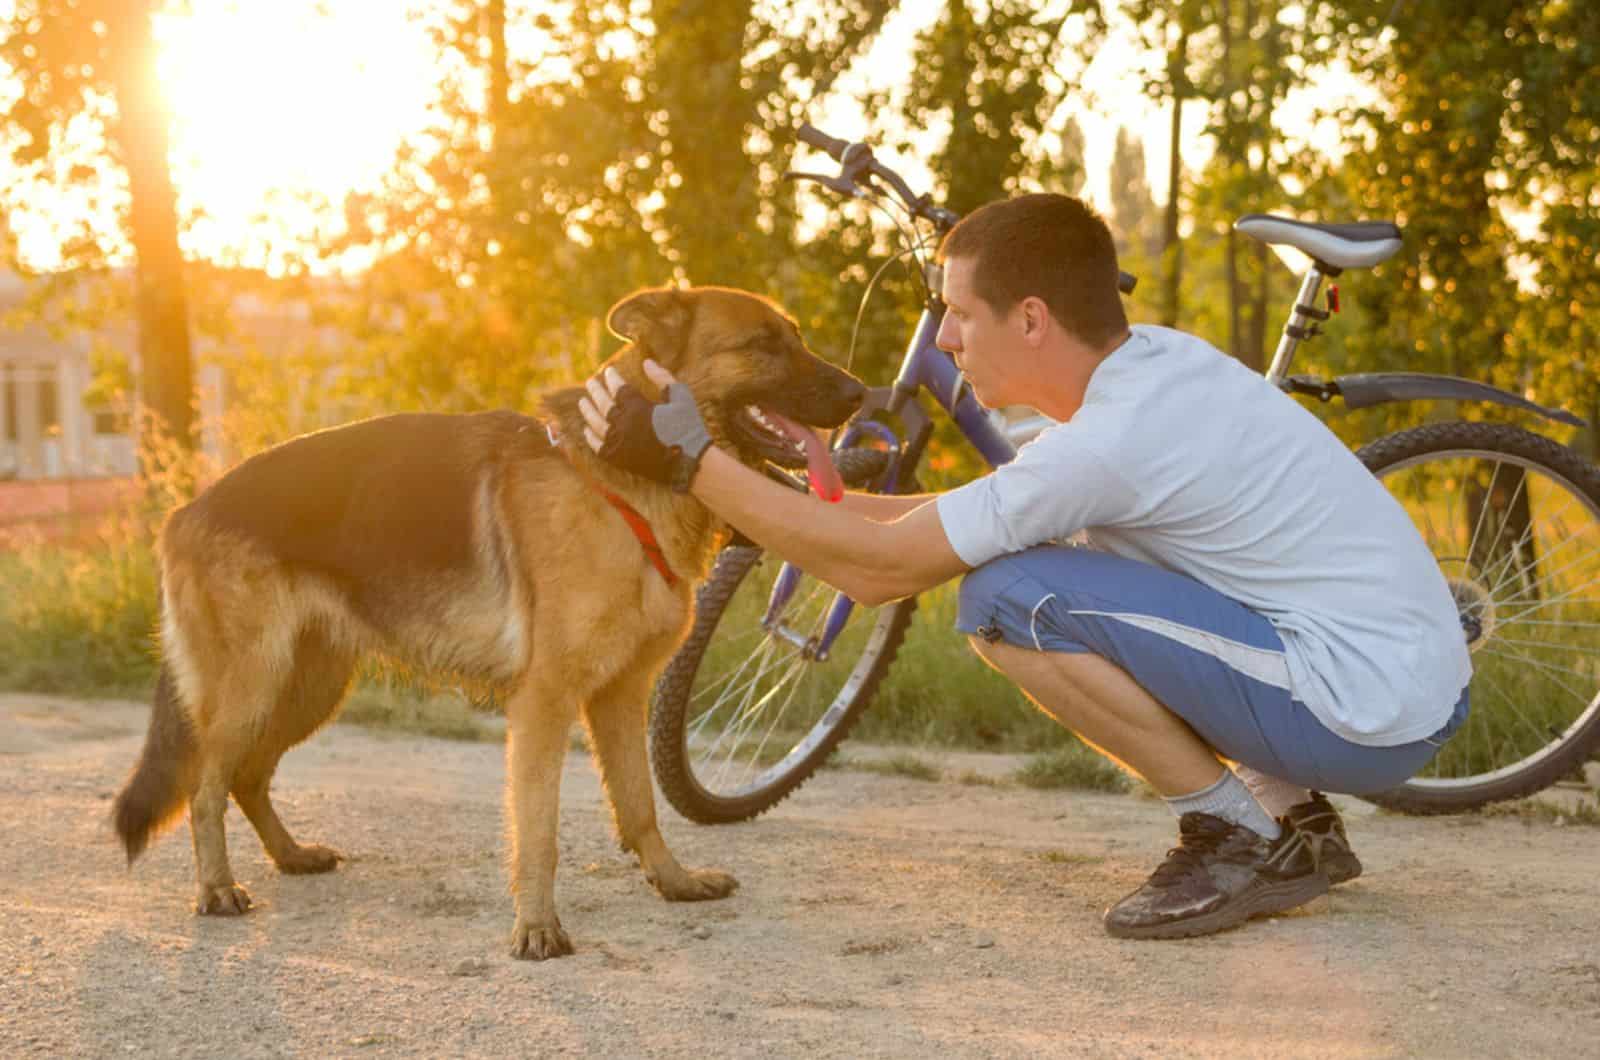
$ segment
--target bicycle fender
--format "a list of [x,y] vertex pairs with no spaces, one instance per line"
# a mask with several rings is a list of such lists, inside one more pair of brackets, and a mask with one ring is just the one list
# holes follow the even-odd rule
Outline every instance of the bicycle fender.
[[1398,372],[1358,373],[1338,377],[1332,381],[1349,408],[1363,408],[1385,403],[1433,399],[1483,401],[1534,412],[1551,420],[1579,427],[1588,427],[1588,422],[1564,410],[1543,406],[1508,391],[1483,383],[1457,377],[1426,373]]

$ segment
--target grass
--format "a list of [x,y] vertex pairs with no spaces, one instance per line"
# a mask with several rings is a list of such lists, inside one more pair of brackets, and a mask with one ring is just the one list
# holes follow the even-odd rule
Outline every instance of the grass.
[[377,729],[473,742],[481,741],[498,742],[504,738],[500,729],[485,718],[484,713],[459,692],[412,687],[406,683],[374,673],[369,675],[356,686],[347,698],[339,715],[339,722]]
[[1013,779],[1023,786],[1036,789],[1066,789],[1124,793],[1133,790],[1132,779],[1113,763],[1079,743],[1075,742],[1066,746],[1035,755],[1013,775]]
[[1480,811],[1484,817],[1512,817],[1531,822],[1538,822],[1560,826],[1575,825],[1600,829],[1600,797],[1590,801],[1579,802],[1567,807],[1536,799],[1525,799],[1510,803],[1494,804]]
[[157,621],[156,566],[147,540],[132,535],[107,537],[89,548],[70,549],[29,543],[0,554],[0,644],[0,688],[86,696],[147,696],[153,687],[156,669],[154,634]]
[[1044,850],[1038,854],[1039,859],[1049,864],[1083,866],[1099,864],[1105,861],[1104,856],[1080,854],[1061,850]]
[[846,758],[841,767],[861,772],[868,772],[932,782],[944,780],[944,772],[939,766],[913,754],[901,752],[881,759]]

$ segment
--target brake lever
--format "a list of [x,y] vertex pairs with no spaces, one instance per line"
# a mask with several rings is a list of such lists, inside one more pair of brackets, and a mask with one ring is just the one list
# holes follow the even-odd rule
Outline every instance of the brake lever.
[[789,171],[784,174],[784,180],[807,180],[822,184],[830,189],[848,197],[859,198],[864,196],[865,192],[856,184],[840,177],[808,172]]

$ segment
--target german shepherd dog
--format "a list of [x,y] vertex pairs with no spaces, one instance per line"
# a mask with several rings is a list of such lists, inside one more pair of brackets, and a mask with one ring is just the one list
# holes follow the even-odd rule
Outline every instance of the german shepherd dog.
[[[409,666],[504,689],[508,720],[507,791],[514,957],[541,959],[573,952],[554,903],[559,784],[571,723],[583,715],[623,847],[637,854],[647,879],[667,900],[716,900],[738,886],[726,872],[681,867],[658,832],[645,736],[648,689],[690,627],[693,583],[704,578],[728,530],[696,500],[599,462],[585,442],[577,387],[546,392],[537,418],[506,411],[463,415],[397,414],[309,434],[249,458],[169,517],[160,536],[163,655],[145,749],[114,804],[113,822],[132,864],[154,835],[189,807],[201,914],[241,915],[252,903],[229,869],[223,817],[231,794],[281,872],[320,873],[336,867],[337,851],[293,839],[273,809],[268,788],[281,755],[335,716],[360,656],[377,651]],[[795,423],[830,428],[845,422],[865,396],[863,384],[808,351],[792,319],[760,296],[725,288],[643,289],[612,307],[607,326],[626,343],[609,362],[648,395],[659,396],[641,366],[651,356],[692,387],[714,440],[754,467],[769,459],[794,466],[798,446],[817,439]],[[633,530],[625,506],[648,524],[646,533]]]

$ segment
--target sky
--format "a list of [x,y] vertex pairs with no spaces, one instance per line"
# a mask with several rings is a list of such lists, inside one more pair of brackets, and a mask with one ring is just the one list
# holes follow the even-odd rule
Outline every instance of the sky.
[[[188,13],[159,19],[162,80],[173,110],[172,165],[182,207],[199,213],[184,238],[186,254],[278,270],[296,242],[338,222],[307,204],[316,198],[339,202],[347,191],[375,188],[390,165],[398,146],[426,125],[438,70],[425,28],[408,14],[421,0],[191,0]],[[1170,115],[1143,95],[1139,70],[1153,59],[1142,53],[1132,27],[1109,0],[1110,32],[1084,71],[1070,106],[1085,134],[1086,196],[1102,209],[1109,206],[1108,176],[1117,127],[1125,124],[1144,141],[1152,193],[1164,201]],[[837,92],[811,115],[814,122],[847,139],[861,134],[866,124],[850,97],[857,90],[904,84],[913,74],[908,53],[915,33],[939,14],[941,0],[903,0],[872,47],[841,80]],[[14,217],[26,261],[48,269],[57,239],[48,222],[74,216],[110,224],[110,206],[80,191],[69,200],[42,203],[34,217]],[[1204,163],[1209,148],[1199,133],[1205,115],[1197,104],[1185,116],[1184,158],[1191,171]],[[930,179],[918,159],[887,157],[920,187]],[[1303,93],[1284,108],[1288,115],[1307,112],[1311,97]]]

